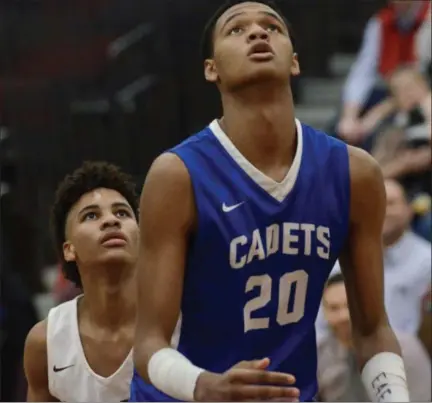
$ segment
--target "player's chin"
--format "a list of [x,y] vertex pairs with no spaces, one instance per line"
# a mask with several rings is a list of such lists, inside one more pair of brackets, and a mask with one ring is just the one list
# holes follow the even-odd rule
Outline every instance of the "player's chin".
[[99,259],[102,263],[107,264],[133,264],[136,259],[134,255],[132,255],[130,251],[123,247],[119,247],[115,248],[108,248],[104,250]]
[[287,76],[287,70],[282,71],[279,66],[276,65],[276,63],[268,62],[269,63],[262,62],[264,63],[257,63],[251,64],[247,70],[245,68],[244,80],[250,83],[257,82],[286,81],[288,77]]
[[241,89],[245,89],[256,85],[260,86],[279,81],[276,74],[270,70],[265,70],[264,69],[257,71],[251,71],[247,73],[242,77],[241,81],[239,80],[236,84],[236,88]]

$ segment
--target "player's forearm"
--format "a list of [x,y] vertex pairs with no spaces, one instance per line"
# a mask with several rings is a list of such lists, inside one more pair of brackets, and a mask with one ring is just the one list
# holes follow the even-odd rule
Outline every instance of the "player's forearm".
[[164,393],[176,399],[186,401],[193,401],[196,384],[199,377],[204,371],[204,370],[194,365],[184,356],[176,350],[170,347],[169,343],[164,338],[161,337],[157,338],[147,339],[135,346],[134,355],[135,367],[142,378],[147,382],[151,384]]
[[387,324],[384,324],[377,327],[372,333],[365,335],[360,335],[354,336],[354,340],[358,362],[361,369],[363,369],[364,365],[373,357],[378,354],[384,352],[389,352],[401,355],[400,347],[396,337],[391,327]]
[[170,347],[168,341],[161,337],[148,337],[144,335],[141,337],[137,336],[134,346],[134,364],[137,371],[142,378],[147,382],[151,382],[149,377],[148,370],[148,365],[151,358],[156,352],[165,348]]
[[195,391],[198,380],[205,370],[196,366],[178,351],[171,348],[165,348],[156,352],[151,358],[149,362],[148,369],[149,379],[154,386],[166,394],[179,400],[188,401],[195,401]]

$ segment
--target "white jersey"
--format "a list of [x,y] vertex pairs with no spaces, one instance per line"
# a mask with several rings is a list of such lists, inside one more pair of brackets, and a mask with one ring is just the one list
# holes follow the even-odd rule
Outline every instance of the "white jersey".
[[49,389],[51,395],[61,401],[84,402],[114,402],[127,401],[129,397],[129,390],[133,372],[132,350],[116,372],[106,378],[95,373],[87,362],[82,346],[78,328],[77,305],[78,298],[62,304],[50,310],[47,323],[47,354]]

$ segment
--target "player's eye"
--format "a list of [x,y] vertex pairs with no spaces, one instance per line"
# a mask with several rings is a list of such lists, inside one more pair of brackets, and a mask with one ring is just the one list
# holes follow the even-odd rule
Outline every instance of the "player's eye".
[[94,212],[90,212],[86,213],[83,217],[83,221],[93,220],[97,218],[97,214]]
[[270,32],[282,32],[281,28],[276,24],[275,24],[272,23],[267,26],[267,30]]
[[228,35],[237,35],[243,32],[243,28],[239,26],[237,26],[233,28],[228,31]]
[[126,217],[130,217],[131,215],[129,211],[125,209],[121,209],[117,211],[116,214],[118,217],[122,218]]

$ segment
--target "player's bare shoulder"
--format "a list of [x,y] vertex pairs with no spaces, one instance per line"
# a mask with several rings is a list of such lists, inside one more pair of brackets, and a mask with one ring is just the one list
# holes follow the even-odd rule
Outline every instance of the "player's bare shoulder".
[[179,187],[187,185],[190,185],[190,175],[183,161],[174,153],[167,152],[158,156],[153,162],[148,173],[144,186],[148,185],[164,187],[164,183],[158,183],[160,180],[171,183],[177,183]]
[[48,388],[47,338],[47,320],[43,320],[35,325],[30,331],[26,339],[24,351],[24,367],[25,373],[28,383],[28,392],[27,401],[56,401],[50,394]]
[[382,175],[380,167],[377,161],[368,153],[362,149],[352,146],[348,146],[349,159],[350,163],[350,172],[352,181],[357,184],[366,184],[365,182],[377,180],[382,182]]
[[39,366],[44,360],[46,363],[47,353],[47,320],[43,320],[34,325],[28,334],[26,339],[25,346],[25,367],[29,363],[34,366],[34,358],[37,358],[36,362],[39,362]]
[[182,160],[175,154],[167,152],[156,158],[149,170],[142,191],[140,204],[141,218],[140,222],[146,222],[146,228],[150,230],[151,221],[160,226],[155,220],[156,218],[164,221],[175,220],[183,220],[190,223],[194,215],[195,207],[191,180],[189,172]]
[[356,147],[348,146],[351,186],[351,219],[365,219],[364,215],[374,210],[383,210],[385,207],[385,200],[386,200],[383,176],[381,169],[377,161],[369,154],[365,151]]

